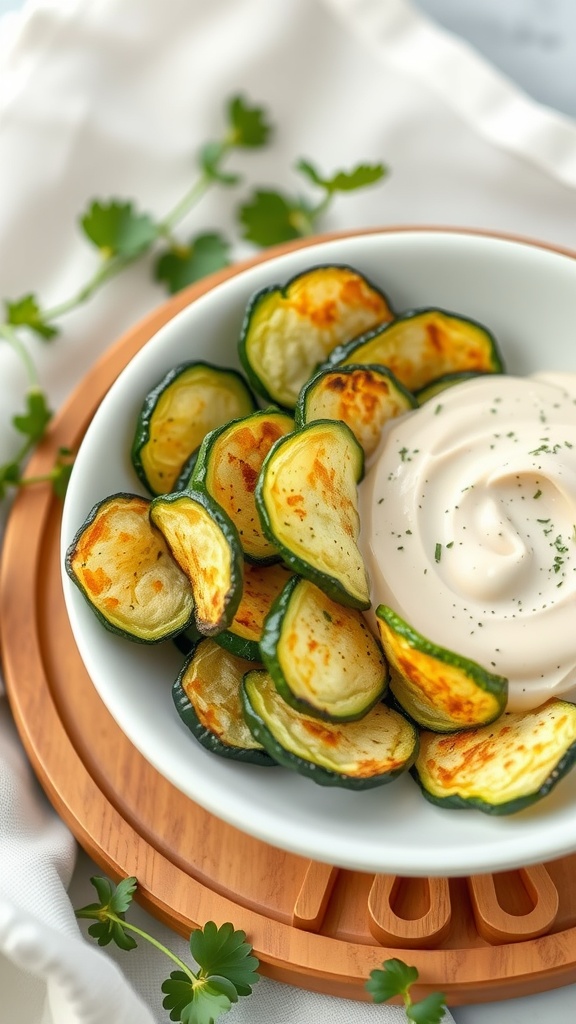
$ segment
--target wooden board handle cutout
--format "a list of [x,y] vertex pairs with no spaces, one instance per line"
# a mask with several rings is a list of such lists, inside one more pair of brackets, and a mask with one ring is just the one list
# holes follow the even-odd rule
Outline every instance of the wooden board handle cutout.
[[495,875],[472,876],[467,880],[477,929],[484,939],[492,943],[520,941],[546,934],[552,926],[558,912],[559,893],[544,865],[536,865],[505,874],[508,896],[506,902],[513,901],[515,887],[521,900],[531,908],[510,913],[502,904],[502,892],[498,894]]
[[295,903],[292,918],[292,925],[306,931],[318,931],[321,926],[339,870],[339,868],[313,861],[309,861],[300,890]]
[[401,948],[429,948],[442,941],[449,933],[451,922],[451,907],[448,880],[444,878],[406,879],[390,875],[376,875],[371,888],[368,901],[369,925],[371,933],[380,943]]

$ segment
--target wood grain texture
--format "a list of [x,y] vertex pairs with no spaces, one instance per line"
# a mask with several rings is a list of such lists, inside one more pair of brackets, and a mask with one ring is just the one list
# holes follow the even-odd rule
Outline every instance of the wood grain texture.
[[[153,769],[126,739],[98,697],[75,647],[64,604],[60,571],[60,504],[44,486],[21,491],[8,522],[0,576],[0,619],[3,668],[16,725],[34,769],[51,802],[90,856],[114,879],[134,874],[139,880],[138,899],[151,913],[183,935],[207,920],[228,921],[245,930],[268,976],[313,990],[356,999],[368,999],[363,985],[370,971],[411,944],[409,959],[421,973],[417,997],[442,988],[450,1005],[514,997],[576,981],[576,855],[547,864],[544,874],[534,869],[492,877],[493,889],[478,880],[387,879],[315,864],[262,843],[224,824],[191,802]],[[219,281],[241,270],[244,264],[183,291],[129,332],[94,366],[60,412],[28,469],[33,475],[49,470],[60,445],[76,449],[99,402],[122,368],[161,325]],[[536,907],[544,934],[520,933]],[[503,894],[516,893],[511,904]]]
[[451,926],[452,910],[448,880],[443,878],[405,879],[396,876],[378,875],[374,879],[368,899],[369,927],[372,934],[382,945],[390,944],[400,949],[435,948],[448,935]]

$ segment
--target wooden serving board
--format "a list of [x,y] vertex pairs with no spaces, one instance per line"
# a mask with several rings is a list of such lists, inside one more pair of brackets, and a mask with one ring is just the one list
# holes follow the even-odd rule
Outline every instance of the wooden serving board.
[[[267,976],[305,988],[355,999],[369,999],[363,985],[371,970],[395,954],[417,966],[421,978],[417,998],[440,988],[451,1005],[488,1001],[532,993],[576,982],[576,854],[548,864],[498,874],[454,879],[377,876],[338,869],[278,850],[238,831],[207,813],[174,788],[136,751],[107,712],[88,677],[73,640],[61,589],[59,532],[62,505],[45,486],[25,488],[17,498],[7,527],[0,581],[0,615],[3,667],[13,714],[28,756],[51,802],[89,855],[114,879],[134,874],[139,880],[138,900],[155,916],[183,935],[207,920],[230,921],[246,931]],[[125,335],[92,369],[51,425],[50,433],[28,468],[31,476],[50,470],[59,446],[76,449],[99,402],[122,368],[161,325],[219,281],[245,267],[245,263],[182,292]]]

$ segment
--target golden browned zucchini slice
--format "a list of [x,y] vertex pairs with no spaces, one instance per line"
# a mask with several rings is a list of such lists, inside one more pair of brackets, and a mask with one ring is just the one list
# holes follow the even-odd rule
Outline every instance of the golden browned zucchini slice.
[[381,364],[387,366],[404,386],[414,393],[440,376],[459,371],[498,372],[503,371],[503,363],[494,337],[485,327],[475,321],[440,309],[433,308],[416,310],[399,317],[389,325],[334,351],[330,361],[345,364]]
[[182,632],[193,620],[194,608],[193,593],[188,579],[172,556],[164,537],[150,525],[149,514],[150,501],[137,495],[119,493],[105,499],[94,507],[73,540],[66,554],[65,565],[69,576],[82,592],[100,621],[110,630],[128,639],[144,643],[156,643]]
[[236,529],[224,511],[208,496],[199,492],[182,491],[156,497],[150,505],[150,520],[163,534],[174,557],[190,581],[194,595],[196,628],[204,635],[213,635],[228,627],[236,611],[242,594],[243,562],[241,548]]
[[331,419],[343,421],[351,428],[367,457],[373,453],[380,439],[382,428],[386,422],[416,407],[418,403],[415,398],[393,375],[385,366],[348,365],[325,370],[314,377],[302,388],[295,411],[295,425],[300,426],[318,419]]
[[315,585],[303,578],[293,577],[286,585],[267,617],[260,644],[261,657],[280,694],[292,707],[304,713],[330,721],[351,721],[362,718],[384,695],[388,681],[388,668],[379,643],[370,630],[362,613],[354,608],[347,608],[333,601]]
[[202,443],[193,473],[192,488],[210,494],[222,506],[236,526],[245,557],[249,560],[262,563],[278,560],[280,556],[276,548],[263,533],[254,498],[254,490],[264,459],[272,446],[279,438],[294,430],[293,418],[277,410],[271,409],[257,412],[245,418],[234,421],[210,432]]
[[334,348],[376,326],[391,321],[393,314],[385,296],[361,274],[347,266],[318,266],[296,276],[283,287],[273,286],[258,292],[252,299],[248,307],[239,343],[239,355],[252,387],[265,397],[287,408],[294,408],[301,387]]
[[212,752],[227,758],[268,766],[276,763],[253,736],[244,719],[240,691],[243,675],[254,667],[254,663],[235,656],[217,645],[212,639],[206,638],[198,642],[187,659],[173,687],[172,694],[176,709],[181,719],[200,743]]
[[350,429],[343,423],[328,420],[313,422],[277,442],[265,460],[256,488],[256,500],[264,531],[280,552],[284,561],[297,573],[311,580],[338,602],[363,609],[370,606],[369,586],[365,566],[357,544],[359,529],[356,485],[363,473],[363,452]]
[[244,566],[244,578],[242,595],[238,608],[229,628],[215,638],[218,644],[240,657],[255,661],[261,661],[260,646],[264,621],[274,602],[291,576],[291,571],[281,563],[266,565],[251,564],[246,562]]
[[234,418],[249,414],[255,407],[254,398],[244,378],[234,370],[215,366],[202,362],[188,362],[173,368],[146,397],[139,416],[131,453],[133,466],[145,487],[154,495],[175,491],[183,466],[200,444],[207,432]]
[[401,707],[421,726],[436,732],[451,732],[468,729],[494,721],[504,711],[507,701],[508,683],[504,677],[490,673],[475,662],[435,644],[417,632],[389,607],[380,604],[376,610],[383,646],[391,671],[390,688]]
[[418,749],[418,735],[416,727],[400,714],[382,703],[377,704],[359,722],[329,723],[297,712],[284,701],[266,670],[251,670],[244,678],[242,690],[245,717],[252,733],[278,763],[303,775],[322,785],[364,790],[390,782],[407,769],[414,762]]
[[427,732],[421,733],[421,749],[414,768],[414,774],[428,800],[445,808],[475,808],[486,813],[498,815],[515,813],[543,798],[573,766],[576,760],[576,705],[562,700],[554,699],[533,710],[521,713],[506,713],[496,722],[478,729],[443,737]]
[[217,634],[216,642],[241,657],[245,657],[254,662],[261,662],[260,647],[264,619],[292,574],[290,570],[280,562],[269,565],[259,565],[244,562],[244,581],[240,603],[229,629]]

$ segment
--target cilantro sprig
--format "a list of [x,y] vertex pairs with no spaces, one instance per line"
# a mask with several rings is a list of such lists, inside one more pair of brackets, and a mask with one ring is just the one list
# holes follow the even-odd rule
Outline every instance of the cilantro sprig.
[[383,1003],[397,996],[402,996],[407,1019],[415,1024],[441,1024],[446,1007],[444,994],[433,992],[422,1000],[414,1002],[411,996],[411,988],[418,980],[419,974],[417,969],[396,958],[392,958],[383,962],[382,969],[376,969],[372,971],[365,987],[372,997],[375,1003]]
[[[236,94],[225,104],[223,132],[220,137],[205,143],[196,155],[196,177],[189,189],[164,216],[158,218],[125,198],[93,199],[79,218],[79,227],[97,255],[97,264],[90,278],[69,297],[45,309],[34,291],[4,302],[4,320],[0,320],[0,343],[7,342],[25,366],[28,382],[24,412],[12,418],[12,427],[26,438],[14,456],[0,467],[0,501],[10,489],[41,481],[49,481],[58,496],[63,496],[70,471],[70,452],[59,451],[53,470],[42,477],[25,477],[24,470],[27,459],[50,423],[51,415],[30,351],[30,341],[51,342],[60,333],[59,319],[88,301],[98,290],[134,262],[153,252],[153,276],[172,294],[231,263],[231,242],[222,233],[203,229],[181,240],[174,231],[210,189],[238,187],[243,176],[228,167],[228,158],[237,151],[258,149],[268,144],[275,130],[265,109]],[[360,164],[355,169],[325,176],[308,160],[300,159],[295,168],[321,196],[317,201],[271,189],[259,189],[235,212],[242,237],[261,247],[311,235],[336,195],[380,182],[388,170],[381,164]]]
[[308,160],[300,159],[295,168],[311,184],[321,190],[321,198],[315,203],[304,197],[290,195],[274,190],[257,189],[250,200],[240,207],[239,219],[244,229],[243,238],[264,247],[311,235],[316,229],[319,220],[326,212],[337,193],[353,191],[377,183],[385,177],[388,169],[382,164],[361,164],[350,171],[339,171],[330,177],[324,177]]
[[87,931],[102,947],[113,942],[126,952],[137,947],[136,936],[152,944],[176,964],[177,969],[172,971],[161,987],[164,994],[163,1007],[169,1011],[170,1020],[184,1024],[212,1024],[243,996],[248,996],[259,979],[257,971],[259,963],[246,939],[246,934],[229,923],[218,926],[210,920],[203,928],[193,930],[190,936],[190,952],[197,966],[196,970],[147,932],[125,919],[137,887],[137,878],[124,878],[116,887],[106,878],[94,876],[91,880],[99,900],[76,911],[77,918],[95,920]]

